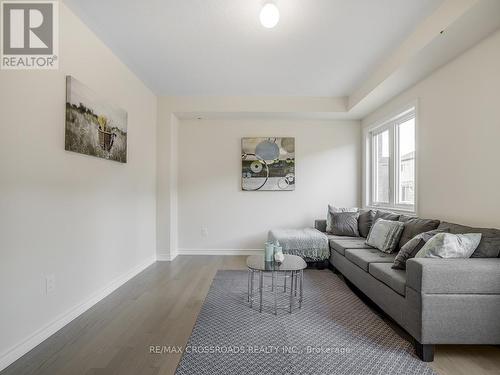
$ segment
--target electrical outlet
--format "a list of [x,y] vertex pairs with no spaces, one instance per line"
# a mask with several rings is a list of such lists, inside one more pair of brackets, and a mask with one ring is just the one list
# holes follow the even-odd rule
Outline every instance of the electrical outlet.
[[47,295],[53,293],[55,290],[56,285],[55,284],[55,275],[53,274],[49,274],[51,275],[46,275],[45,279],[46,293]]
[[209,237],[208,236],[208,228],[204,226],[202,226],[201,230],[201,234],[203,238]]

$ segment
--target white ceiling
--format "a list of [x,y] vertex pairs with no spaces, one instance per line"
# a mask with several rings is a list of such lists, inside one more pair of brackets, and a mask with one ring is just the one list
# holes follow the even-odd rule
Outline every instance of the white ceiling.
[[386,57],[406,39],[417,26],[441,4],[443,0],[275,0],[281,14],[280,22],[275,29],[264,29],[259,22],[259,12],[264,0],[65,0],[66,4],[156,93],[160,95],[231,95],[254,96],[278,95],[287,96],[346,96],[352,93]]

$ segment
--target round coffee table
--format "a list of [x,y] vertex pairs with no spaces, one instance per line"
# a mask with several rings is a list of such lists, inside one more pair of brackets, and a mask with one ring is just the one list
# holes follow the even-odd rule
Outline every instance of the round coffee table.
[[283,273],[284,275],[283,292],[287,293],[287,278],[290,278],[289,312],[292,313],[294,300],[294,296],[297,297],[297,284],[299,284],[299,296],[298,300],[299,308],[301,308],[303,296],[303,271],[307,266],[306,262],[299,256],[285,254],[283,262],[266,262],[263,255],[253,255],[248,257],[246,261],[248,270],[248,294],[247,298],[251,308],[254,300],[254,274],[258,273],[259,312],[262,312],[263,290],[263,281],[264,273],[271,273],[272,279],[272,285],[271,290],[274,296],[274,314],[277,315],[277,295],[278,291],[277,278],[278,274]]

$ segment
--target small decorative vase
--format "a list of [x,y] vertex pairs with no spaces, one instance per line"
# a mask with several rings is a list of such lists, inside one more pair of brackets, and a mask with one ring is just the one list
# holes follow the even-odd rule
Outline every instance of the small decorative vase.
[[272,243],[266,242],[265,245],[265,262],[271,262],[273,261],[274,251],[274,246]]
[[284,259],[284,255],[282,251],[282,247],[280,246],[275,246],[274,249],[274,260],[279,263],[283,262]]

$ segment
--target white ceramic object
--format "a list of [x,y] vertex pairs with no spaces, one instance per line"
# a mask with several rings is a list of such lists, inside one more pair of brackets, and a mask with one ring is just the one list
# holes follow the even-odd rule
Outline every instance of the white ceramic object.
[[274,256],[274,260],[279,263],[283,262],[284,258],[284,255],[281,249],[281,248],[277,251],[275,251]]

